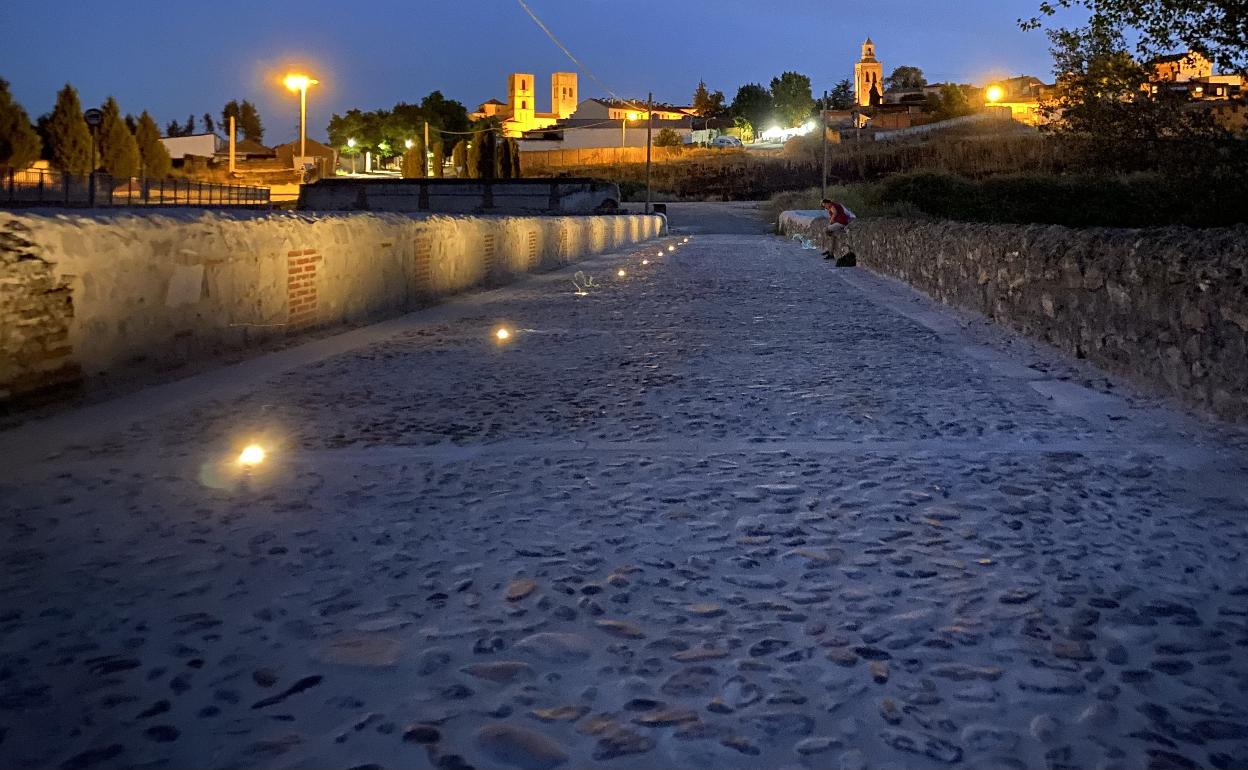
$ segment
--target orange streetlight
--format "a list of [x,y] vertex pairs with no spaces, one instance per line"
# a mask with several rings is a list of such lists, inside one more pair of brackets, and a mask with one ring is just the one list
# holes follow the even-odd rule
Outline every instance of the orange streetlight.
[[300,96],[300,163],[306,156],[306,117],[307,91],[310,85],[317,85],[320,81],[301,74],[288,74],[283,81],[287,89],[293,92],[299,92]]
[[1004,89],[999,85],[994,84],[988,87],[985,92],[986,101],[991,104],[997,103],[1003,100],[1005,93]]

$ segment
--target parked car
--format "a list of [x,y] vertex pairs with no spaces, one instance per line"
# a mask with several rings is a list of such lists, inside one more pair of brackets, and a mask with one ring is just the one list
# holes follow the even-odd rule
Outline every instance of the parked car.
[[723,135],[715,138],[710,146],[720,148],[740,148],[744,146],[739,138],[727,135]]

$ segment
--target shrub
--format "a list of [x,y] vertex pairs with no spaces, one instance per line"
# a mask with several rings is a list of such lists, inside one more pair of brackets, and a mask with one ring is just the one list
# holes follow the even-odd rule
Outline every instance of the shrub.
[[1246,179],[1231,170],[1199,177],[1142,173],[1124,176],[1096,175],[1010,174],[974,181],[948,174],[927,173],[894,175],[883,182],[877,196],[883,204],[907,204],[931,216],[964,221],[1027,224],[1053,224],[1074,227],[1140,227],[1170,225],[1224,226],[1248,221],[1248,200],[1242,194]]
[[656,134],[653,140],[654,147],[679,147],[683,146],[683,142],[679,134],[671,128],[664,128]]

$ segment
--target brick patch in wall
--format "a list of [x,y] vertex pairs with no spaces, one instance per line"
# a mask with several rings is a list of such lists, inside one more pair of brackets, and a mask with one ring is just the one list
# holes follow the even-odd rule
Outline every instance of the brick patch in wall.
[[317,319],[318,303],[317,287],[320,263],[324,260],[316,249],[290,250],[287,256],[288,281],[287,286],[288,312],[288,332],[296,332],[315,323]]
[[482,254],[483,252],[483,273],[487,278],[495,274],[497,267],[497,251],[496,244],[497,240],[495,234],[491,233],[487,233],[483,239]]
[[538,235],[536,231],[529,231],[526,239],[527,257],[526,263],[528,271],[534,270],[538,265]]
[[423,238],[416,241],[414,251],[414,256],[412,273],[415,292],[419,294],[432,294],[432,242],[427,238]]

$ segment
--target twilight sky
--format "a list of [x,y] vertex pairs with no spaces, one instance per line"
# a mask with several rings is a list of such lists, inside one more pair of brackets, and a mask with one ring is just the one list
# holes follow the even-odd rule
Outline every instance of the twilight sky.
[[[149,109],[160,124],[210,111],[216,118],[226,100],[248,98],[259,106],[270,145],[297,137],[298,104],[277,82],[288,67],[301,65],[323,82],[309,94],[309,135],[323,138],[329,114],[355,107],[371,109],[419,99],[434,88],[472,108],[488,98],[506,99],[506,73],[517,71],[536,74],[538,84],[548,84],[550,72],[575,69],[514,0],[364,0],[60,0],[3,0],[0,4],[0,73],[33,118],[51,109],[57,88],[70,81],[88,106],[115,95],[125,113]],[[809,75],[817,94],[851,73],[863,39],[871,35],[887,71],[904,64],[922,67],[931,81],[977,82],[1017,74],[1052,77],[1044,34],[1018,31],[1016,19],[1035,13],[1036,0],[530,0],[529,5],[591,71],[622,97],[641,98],[651,89],[658,100],[687,103],[699,78],[731,99],[742,82],[764,83],[786,69]],[[583,71],[580,80],[582,97],[606,95]],[[547,86],[538,92],[538,109],[549,110]]]

